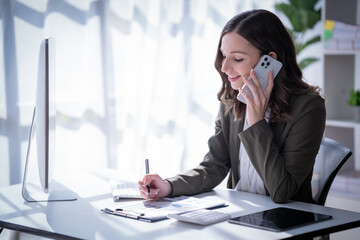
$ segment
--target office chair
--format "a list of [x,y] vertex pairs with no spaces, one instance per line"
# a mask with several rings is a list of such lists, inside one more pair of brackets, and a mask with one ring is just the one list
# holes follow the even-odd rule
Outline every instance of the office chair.
[[314,199],[318,205],[324,205],[329,191],[335,177],[340,169],[349,158],[352,154],[351,150],[332,139],[324,137],[322,140],[320,148],[314,164],[314,170],[312,180],[312,193]]

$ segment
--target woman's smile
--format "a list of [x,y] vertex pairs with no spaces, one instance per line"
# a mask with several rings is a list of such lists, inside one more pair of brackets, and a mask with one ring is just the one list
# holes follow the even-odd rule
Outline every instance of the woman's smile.
[[231,82],[234,82],[240,79],[241,76],[239,75],[237,76],[228,76],[228,80]]

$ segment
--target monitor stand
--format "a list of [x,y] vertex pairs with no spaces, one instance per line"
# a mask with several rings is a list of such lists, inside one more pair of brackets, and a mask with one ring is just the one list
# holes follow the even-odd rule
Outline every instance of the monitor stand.
[[[67,189],[61,190],[51,190],[47,193],[42,190],[42,188],[38,188],[37,186],[33,185],[30,183],[28,183],[29,186],[26,185],[26,183],[23,183],[22,191],[22,195],[24,199],[28,202],[41,202],[62,201],[72,201],[77,200],[77,196],[76,193],[72,192],[71,191]],[[57,185],[61,188],[61,184]],[[54,183],[56,182],[52,182],[52,184]]]
[[36,111],[36,107],[34,110],[32,120],[29,137],[27,153],[25,166],[22,187],[22,195],[25,201],[30,202],[39,202],[62,201],[70,201],[77,200],[77,194],[68,189],[59,183],[55,181],[51,181],[51,186],[47,189],[43,190],[40,182],[27,182],[27,173],[29,166],[29,159],[31,148],[31,142],[33,134],[34,128],[34,123]]
[[26,184],[23,184],[22,191],[22,195],[26,202],[45,202],[66,201],[72,201],[77,200],[77,196],[76,193],[72,192],[71,191],[67,189],[63,190],[51,190],[47,193],[43,192],[42,188],[38,188],[34,186],[27,187]]

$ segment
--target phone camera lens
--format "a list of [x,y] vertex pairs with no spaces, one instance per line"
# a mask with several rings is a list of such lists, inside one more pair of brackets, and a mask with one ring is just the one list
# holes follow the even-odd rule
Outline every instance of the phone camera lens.
[[268,61],[268,58],[266,57],[263,59],[266,61]]
[[265,65],[263,61],[261,64],[261,66],[264,66]]
[[269,66],[270,64],[270,62],[267,62],[266,65]]

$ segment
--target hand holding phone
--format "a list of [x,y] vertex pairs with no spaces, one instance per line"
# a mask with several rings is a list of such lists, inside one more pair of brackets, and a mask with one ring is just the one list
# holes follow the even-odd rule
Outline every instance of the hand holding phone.
[[[260,82],[262,86],[262,88],[265,92],[268,82],[270,69],[271,71],[272,69],[274,80],[275,78],[282,67],[282,63],[268,55],[263,55],[260,60],[259,62],[254,69],[257,78]],[[242,90],[246,92],[249,96],[253,98],[252,92],[246,84],[242,87]],[[240,92],[237,96],[237,99],[242,102],[246,104],[246,101],[244,97],[243,97]],[[250,76],[249,81],[253,82],[253,81]]]

